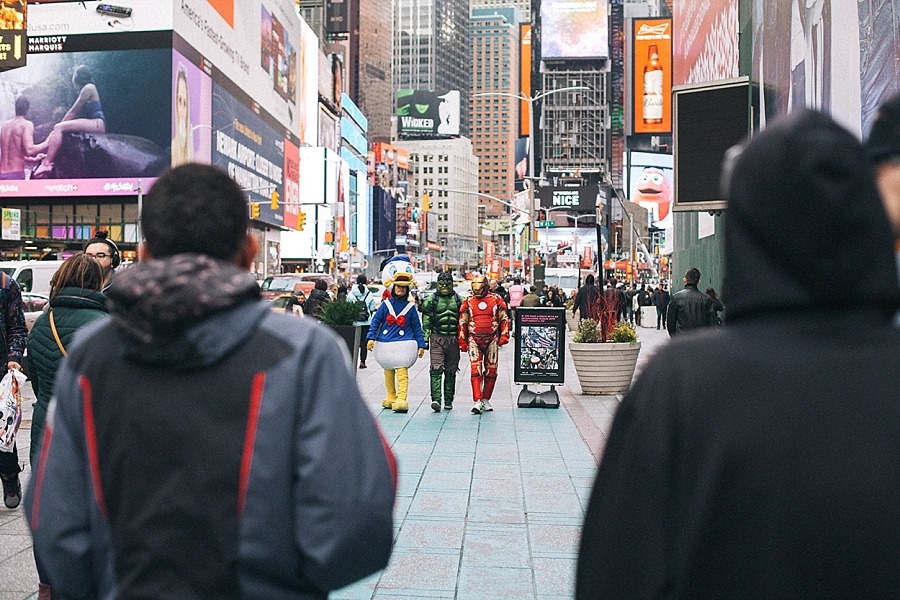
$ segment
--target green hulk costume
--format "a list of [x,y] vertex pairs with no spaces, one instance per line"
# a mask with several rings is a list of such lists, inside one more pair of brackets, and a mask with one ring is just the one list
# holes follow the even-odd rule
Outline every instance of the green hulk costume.
[[443,408],[451,410],[455,393],[456,377],[460,359],[457,337],[461,299],[454,291],[452,275],[446,271],[438,275],[437,292],[423,304],[423,333],[429,348],[430,360],[430,373],[431,407],[436,412],[440,412],[443,390]]

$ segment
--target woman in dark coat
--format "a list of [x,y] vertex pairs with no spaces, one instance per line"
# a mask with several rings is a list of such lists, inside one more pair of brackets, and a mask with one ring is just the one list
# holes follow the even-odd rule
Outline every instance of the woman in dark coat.
[[[64,262],[51,279],[49,310],[37,318],[31,330],[27,344],[29,375],[36,398],[32,417],[30,457],[32,472],[36,472],[39,463],[41,439],[56,373],[62,359],[67,353],[76,331],[86,324],[107,315],[105,296],[100,292],[105,274],[98,260],[78,252]],[[47,576],[39,564],[38,571],[42,595],[49,591]]]
[[[57,369],[64,355],[62,348],[68,349],[76,331],[89,322],[106,315],[106,298],[100,291],[103,279],[102,267],[96,260],[82,253],[77,253],[64,262],[51,279],[50,310],[38,317],[30,333],[28,341],[29,374],[37,401],[34,408],[31,431],[31,464],[36,466],[40,447],[40,439]],[[56,341],[51,326],[51,316],[62,347]]]

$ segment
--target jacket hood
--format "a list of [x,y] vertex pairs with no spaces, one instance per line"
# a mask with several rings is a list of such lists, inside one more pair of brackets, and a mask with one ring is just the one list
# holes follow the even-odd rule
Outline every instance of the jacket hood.
[[865,152],[859,140],[824,114],[801,109],[772,124],[750,141],[737,158],[730,178],[725,229],[725,300],[730,321],[763,312],[811,309],[877,308],[889,316],[900,306],[900,293],[890,225],[878,195]]
[[115,285],[109,290],[109,311],[116,326],[132,341],[128,356],[140,361],[189,368],[213,363],[244,340],[267,311],[266,304],[259,302],[259,287],[250,274],[234,265],[199,254],[181,254],[138,264],[117,277]]

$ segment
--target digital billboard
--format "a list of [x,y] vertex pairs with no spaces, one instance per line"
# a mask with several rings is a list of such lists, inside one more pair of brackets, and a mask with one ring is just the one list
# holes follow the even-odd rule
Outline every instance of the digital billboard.
[[271,191],[277,191],[282,198],[284,193],[285,137],[282,131],[277,130],[251,109],[239,101],[221,85],[213,83],[212,122],[213,131],[212,164],[221,168],[246,192],[251,201],[260,203],[260,220],[277,225],[284,225],[284,216],[282,207],[273,212],[270,205]]
[[673,155],[667,154],[631,151],[627,154],[624,162],[626,187],[629,191],[628,198],[634,203],[648,210],[650,215],[648,226],[667,230],[673,226],[672,203],[674,195]]
[[207,74],[176,50],[172,52],[172,94],[171,167],[190,162],[211,163],[211,132],[212,80]]
[[397,99],[398,135],[402,138],[418,137],[423,138],[458,136],[460,131],[460,117],[461,103],[459,90],[454,90],[443,93],[426,90],[401,89],[397,91]]
[[[533,62],[532,59],[532,25],[528,23],[522,23],[519,25],[520,47],[520,93],[522,97],[527,98],[531,97],[531,74]],[[529,118],[531,117],[530,104],[527,100],[521,100],[519,109],[520,127],[519,137],[526,137],[530,135],[531,125]]]
[[609,57],[608,5],[607,0],[545,0],[541,5],[540,13],[541,19],[541,59],[548,60],[596,59]]
[[673,85],[707,82],[737,77],[739,72],[739,43],[738,0],[680,0],[673,3]]
[[554,186],[545,186],[537,187],[535,191],[540,200],[540,208],[566,207],[571,208],[573,212],[589,212],[597,209],[598,186],[596,185],[572,187]]
[[3,3],[0,13],[0,72],[25,66],[27,58],[27,4],[25,0],[15,2]]
[[633,95],[632,99],[633,133],[669,133],[671,129],[672,46],[672,19],[636,19],[633,21],[632,64]]
[[[28,66],[0,74],[0,122],[3,128],[21,128],[27,123],[33,134],[34,148],[25,141],[0,158],[0,196],[18,197],[136,195],[140,185],[145,192],[170,162],[172,49],[166,48],[67,52],[75,36],[64,36],[68,38],[50,48],[30,52]],[[151,45],[163,42],[154,34],[138,34],[130,42]],[[17,117],[16,103],[21,99],[27,101],[27,108],[21,101]],[[98,38],[78,42],[81,48]],[[78,97],[89,99],[77,104]]]
[[350,32],[350,0],[326,0],[325,4],[326,14],[326,32],[329,34],[342,34]]
[[266,73],[275,91],[284,99],[292,103],[296,103],[296,91],[297,51],[292,44],[283,24],[278,18],[270,13],[266,6],[261,5],[261,66]]

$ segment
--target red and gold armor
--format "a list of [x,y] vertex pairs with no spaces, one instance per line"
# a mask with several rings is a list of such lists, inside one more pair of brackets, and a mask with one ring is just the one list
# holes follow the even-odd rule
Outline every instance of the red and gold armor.
[[459,349],[468,353],[471,365],[471,377],[474,402],[490,399],[497,376],[498,356],[498,348],[509,342],[510,323],[506,306],[500,295],[488,292],[485,277],[476,277],[472,282],[473,295],[468,297],[461,305],[458,331]]

